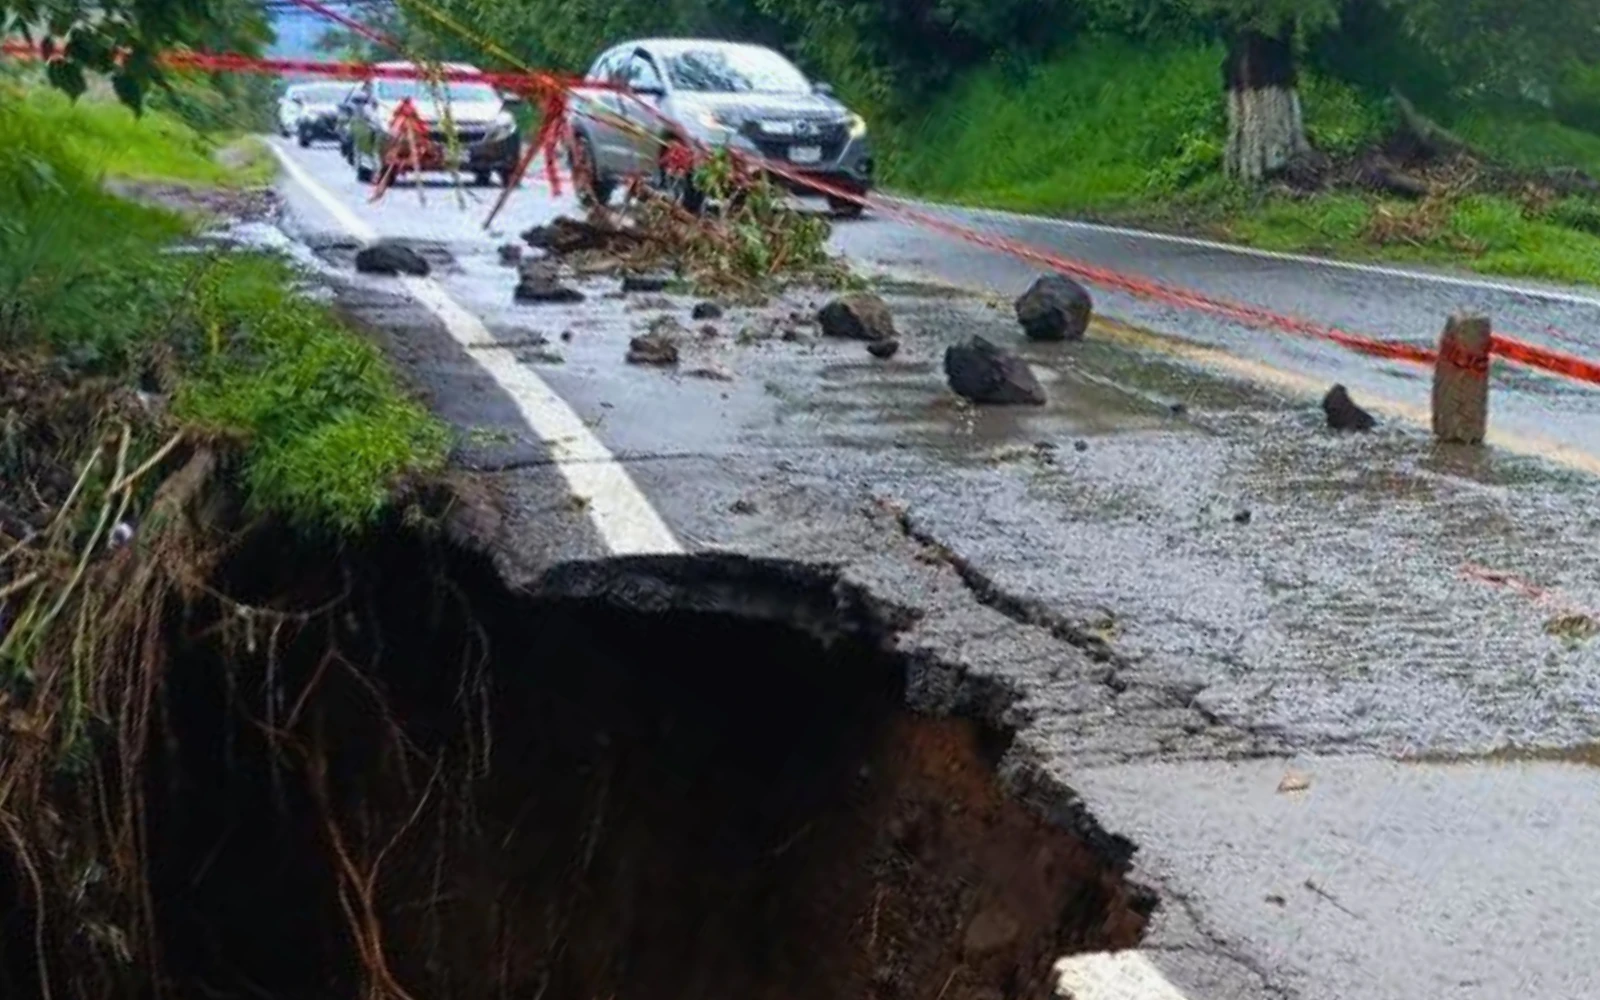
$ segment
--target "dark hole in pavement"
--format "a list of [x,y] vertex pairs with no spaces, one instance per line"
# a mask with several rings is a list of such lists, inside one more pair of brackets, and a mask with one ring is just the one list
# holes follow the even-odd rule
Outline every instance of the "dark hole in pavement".
[[[167,978],[181,996],[382,997],[451,998],[642,998],[1047,997],[1053,961],[1070,952],[1134,946],[1152,904],[1082,840],[1006,795],[994,773],[1011,734],[963,719],[916,716],[903,707],[907,666],[858,635],[823,642],[796,628],[708,611],[643,613],[594,599],[535,599],[508,591],[484,560],[398,534],[334,557],[261,536],[242,549],[222,583],[244,600],[292,593],[304,608],[348,592],[350,610],[319,626],[240,629],[240,622],[173,621],[185,638],[167,676],[164,729],[147,781],[151,892]],[[26,981],[27,918],[13,911],[12,987]]]

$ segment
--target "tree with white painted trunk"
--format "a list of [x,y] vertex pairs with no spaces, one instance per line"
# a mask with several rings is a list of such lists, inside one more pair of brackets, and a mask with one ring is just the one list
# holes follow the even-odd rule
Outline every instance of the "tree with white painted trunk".
[[1228,30],[1229,46],[1223,72],[1227,106],[1228,133],[1223,166],[1230,176],[1253,183],[1283,170],[1298,156],[1310,151],[1298,87],[1297,42],[1307,34],[1336,24],[1341,0],[1190,0],[1198,13],[1219,18]]

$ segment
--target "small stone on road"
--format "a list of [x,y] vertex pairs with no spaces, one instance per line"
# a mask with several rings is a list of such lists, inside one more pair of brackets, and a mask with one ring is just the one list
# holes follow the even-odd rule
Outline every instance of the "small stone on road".
[[1322,403],[1328,426],[1335,431],[1345,431],[1364,432],[1371,431],[1376,425],[1376,420],[1371,414],[1353,401],[1342,384],[1336,384],[1327,394]]

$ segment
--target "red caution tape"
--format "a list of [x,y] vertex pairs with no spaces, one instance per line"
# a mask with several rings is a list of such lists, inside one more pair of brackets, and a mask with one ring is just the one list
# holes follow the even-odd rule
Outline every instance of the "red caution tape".
[[388,131],[395,138],[385,149],[383,172],[378,179],[371,201],[378,201],[397,177],[408,168],[417,173],[423,169],[424,158],[433,155],[428,129],[408,96],[400,102],[391,118]]
[[[1433,349],[1412,343],[1370,337],[1250,305],[1207,296],[1191,290],[1087,264],[1013,240],[987,235],[897,203],[880,200],[834,185],[764,158],[735,154],[752,174],[769,173],[819,194],[869,207],[880,213],[1021,259],[1102,287],[1255,326],[1315,337],[1366,355],[1424,365],[1437,364],[1438,354]],[[561,147],[573,148],[567,114],[567,96],[573,88],[628,90],[614,85],[562,77],[548,73],[493,73],[448,68],[433,73],[420,66],[380,66],[359,63],[259,58],[236,55],[183,51],[164,54],[160,64],[171,68],[226,72],[317,75],[351,80],[379,78],[481,82],[523,94],[541,103],[543,123],[485,224],[487,228],[538,154],[543,154],[551,188],[559,195],[558,153]],[[1490,341],[1491,354],[1564,377],[1600,386],[1600,363],[1497,334]],[[701,146],[689,151],[669,146],[664,158],[688,170],[710,151]],[[13,41],[0,44],[0,52],[18,58],[47,58],[40,46]],[[293,0],[300,5],[356,30],[356,23],[315,0]],[[688,135],[655,107],[634,97],[635,101],[665,125],[668,135]],[[361,25],[362,35],[399,51],[399,42]],[[687,163],[677,163],[686,152],[691,157]],[[579,170],[589,168],[572,157]]]

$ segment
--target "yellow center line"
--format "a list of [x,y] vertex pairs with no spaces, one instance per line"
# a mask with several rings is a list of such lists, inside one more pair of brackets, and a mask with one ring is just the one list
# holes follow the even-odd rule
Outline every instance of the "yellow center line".
[[[1320,400],[1328,388],[1327,380],[1236,355],[1222,349],[1200,345],[1172,335],[1159,333],[1097,315],[1091,323],[1091,332],[1103,340],[1135,349],[1159,353],[1277,389],[1293,396]],[[1600,476],[1600,456],[1537,434],[1497,429],[1491,426],[1486,435],[1486,444],[1520,456],[1545,460],[1588,475]],[[1431,434],[1431,413],[1428,407],[1380,396],[1363,390],[1360,404],[1370,411],[1413,425]],[[882,268],[885,274],[898,274],[987,298],[993,298],[993,290],[949,281],[913,268]]]

